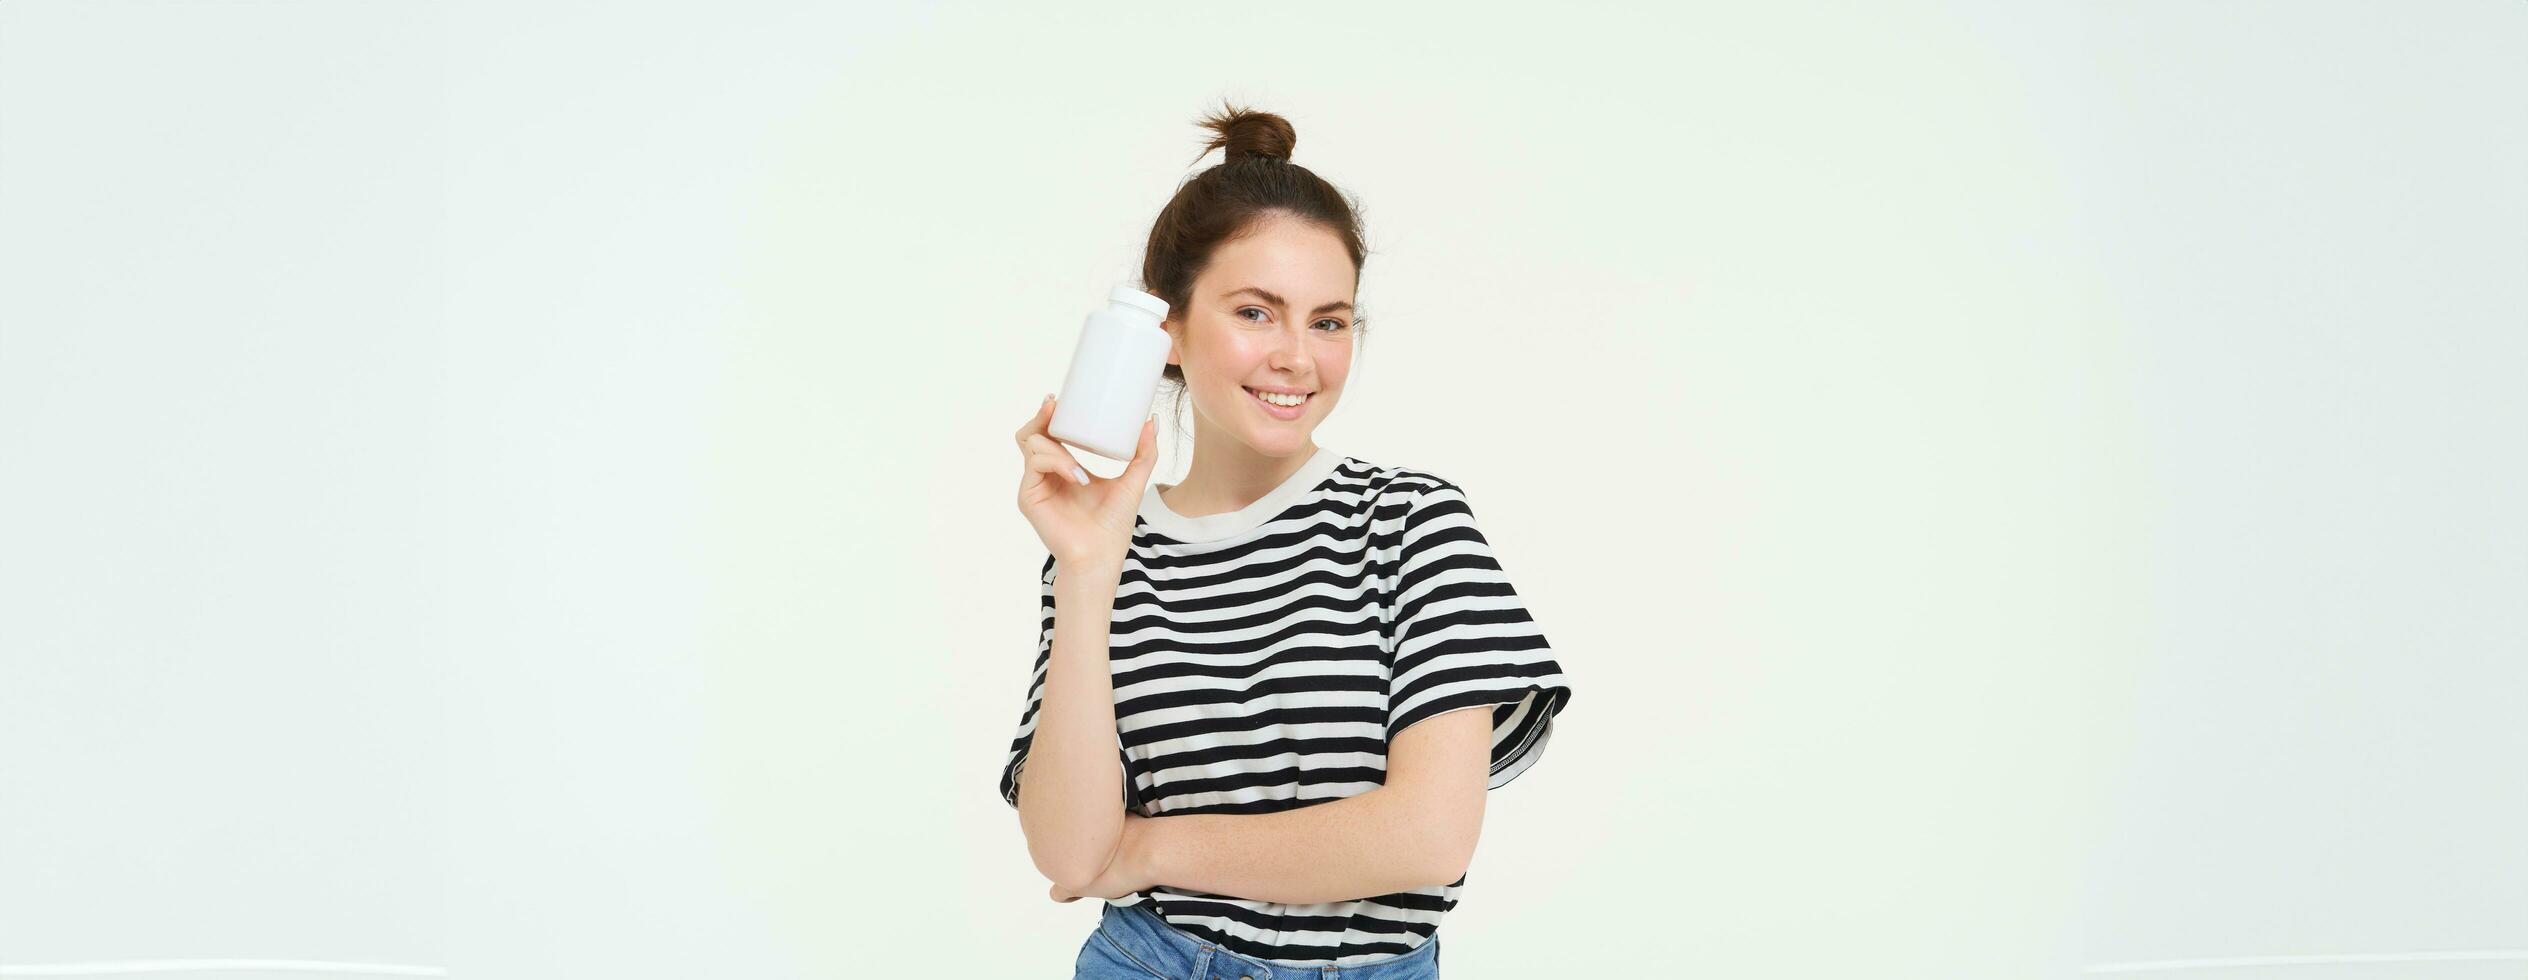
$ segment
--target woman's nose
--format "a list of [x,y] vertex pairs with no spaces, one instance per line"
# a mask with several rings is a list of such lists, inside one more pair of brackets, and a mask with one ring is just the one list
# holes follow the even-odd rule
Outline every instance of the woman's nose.
[[1284,342],[1277,347],[1274,359],[1278,366],[1290,369],[1295,373],[1305,373],[1312,365],[1312,357],[1309,353],[1309,346],[1304,335],[1295,335],[1283,333]]

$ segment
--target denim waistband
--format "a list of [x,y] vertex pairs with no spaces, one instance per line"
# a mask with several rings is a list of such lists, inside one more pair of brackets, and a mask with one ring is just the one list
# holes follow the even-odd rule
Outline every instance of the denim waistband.
[[1163,977],[1193,980],[1356,980],[1420,980],[1437,977],[1438,936],[1434,934],[1413,950],[1386,959],[1346,966],[1300,964],[1241,955],[1170,925],[1146,902],[1129,906],[1105,903],[1098,928],[1108,939],[1150,971]]

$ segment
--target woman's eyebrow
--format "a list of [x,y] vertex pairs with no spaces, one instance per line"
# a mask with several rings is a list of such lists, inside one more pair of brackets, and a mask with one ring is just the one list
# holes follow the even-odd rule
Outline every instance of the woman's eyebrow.
[[[1270,292],[1257,287],[1248,286],[1232,290],[1223,295],[1233,296],[1243,293],[1251,293],[1274,305],[1287,308],[1288,304],[1284,299]],[[1335,311],[1350,311],[1354,308],[1348,301],[1334,301],[1319,306],[1311,315]]]

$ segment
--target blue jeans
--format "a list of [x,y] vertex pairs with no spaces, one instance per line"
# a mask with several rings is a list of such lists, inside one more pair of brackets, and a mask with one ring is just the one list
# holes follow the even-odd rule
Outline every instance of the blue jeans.
[[1243,956],[1169,925],[1145,904],[1132,906],[1104,905],[1100,923],[1082,947],[1076,963],[1074,980],[1388,980],[1436,980],[1440,938],[1435,934],[1409,953],[1351,966],[1309,965]]

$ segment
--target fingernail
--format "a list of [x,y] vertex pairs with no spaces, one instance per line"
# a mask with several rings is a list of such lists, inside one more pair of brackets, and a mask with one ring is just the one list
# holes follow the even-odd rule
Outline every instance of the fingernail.
[[1076,466],[1071,469],[1076,482],[1083,486],[1088,485],[1089,481],[1087,476],[1082,468]]

